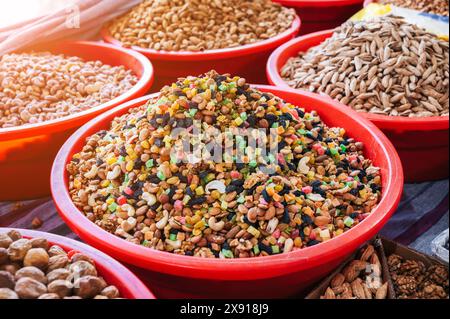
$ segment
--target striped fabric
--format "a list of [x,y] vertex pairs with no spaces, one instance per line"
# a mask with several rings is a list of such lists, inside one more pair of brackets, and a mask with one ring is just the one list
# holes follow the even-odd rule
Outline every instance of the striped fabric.
[[[403,199],[396,213],[382,231],[382,235],[386,237],[407,245],[421,241],[421,236],[426,240],[431,241],[434,237],[427,233],[437,222],[446,223],[446,228],[448,228],[448,219],[442,220],[449,210],[449,180],[431,183],[415,184],[406,185]],[[57,234],[72,238],[77,238],[58,216],[56,209],[52,201],[48,199],[37,200],[14,203],[4,203],[0,204],[0,227],[9,227],[31,229],[34,218],[39,218],[43,223],[42,227],[38,230]],[[421,243],[425,248],[427,243]]]

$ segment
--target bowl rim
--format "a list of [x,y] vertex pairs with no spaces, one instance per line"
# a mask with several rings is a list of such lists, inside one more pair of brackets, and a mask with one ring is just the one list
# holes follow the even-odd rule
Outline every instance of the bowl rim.
[[[254,85],[259,89],[269,91],[275,94],[285,92],[297,95],[304,95],[327,104],[337,112],[348,113],[354,117],[377,142],[381,151],[385,156],[388,174],[382,199],[374,211],[362,222],[354,228],[335,238],[321,244],[285,254],[249,259],[227,259],[226,261],[218,259],[205,259],[197,257],[184,256],[153,250],[142,246],[136,245],[107,232],[90,221],[83,214],[73,203],[69,194],[67,184],[67,174],[65,167],[74,151],[75,145],[85,136],[87,131],[105,121],[109,116],[123,114],[126,110],[143,104],[155,95],[146,96],[127,103],[111,110],[86,124],[71,136],[61,149],[56,158],[52,169],[51,180],[52,195],[60,216],[70,225],[71,229],[83,238],[83,235],[102,247],[121,255],[124,251],[132,259],[140,260],[139,266],[148,269],[153,269],[155,265],[171,265],[172,270],[162,267],[157,271],[174,275],[180,275],[181,269],[186,271],[183,275],[192,277],[217,279],[217,274],[224,270],[231,273],[221,280],[244,280],[244,273],[251,273],[251,279],[271,277],[263,272],[268,267],[276,267],[282,273],[289,273],[298,268],[300,262],[312,262],[327,256],[333,256],[336,249],[342,248],[347,240],[354,238],[359,238],[378,225],[386,222],[394,212],[398,205],[402,196],[404,181],[403,169],[398,155],[393,145],[381,131],[372,123],[340,103],[309,92],[301,92],[297,90],[261,85]],[[201,275],[188,274],[188,269],[200,269],[205,273]]]
[[[74,41],[69,40],[61,42],[52,42],[47,44],[50,48],[50,53],[54,46],[59,47],[64,46],[68,47],[73,46],[80,46],[88,48],[100,48],[110,50],[116,52],[121,55],[131,57],[140,64],[142,70],[142,74],[137,83],[132,88],[121,95],[110,101],[84,111],[60,118],[40,123],[26,125],[7,128],[0,128],[0,141],[27,137],[35,135],[40,135],[46,133],[63,125],[65,129],[71,128],[70,123],[87,118],[95,114],[125,102],[145,88],[150,87],[154,79],[154,68],[150,60],[138,52],[114,46],[110,44],[92,41]],[[20,51],[30,51],[34,48],[31,47]],[[39,48],[46,46],[39,45]],[[88,59],[82,59],[88,61]]]
[[[7,232],[14,230],[19,231],[23,237],[28,239],[37,238],[44,238],[48,240],[50,244],[59,246],[64,249],[67,253],[71,251],[76,251],[88,255],[88,257],[92,258],[96,264],[100,265],[104,268],[110,269],[116,280],[127,286],[127,288],[134,299],[157,299],[145,284],[134,274],[127,268],[119,262],[97,249],[80,242],[73,239],[50,233],[33,230],[5,227],[7,228],[0,227],[0,233]],[[128,283],[134,283],[131,285]]]
[[[293,22],[289,29],[288,29],[274,37],[264,40],[238,47],[210,50],[201,52],[181,51],[161,51],[134,46],[131,47],[131,49],[156,60],[175,61],[193,61],[210,60],[240,56],[248,54],[256,53],[264,49],[275,47],[291,38],[296,36],[299,32],[302,24],[300,17],[296,14]],[[105,24],[100,32],[102,38],[105,42],[115,46],[124,48],[122,42],[113,38],[108,28],[108,24]]]
[[[420,131],[431,130],[449,130],[449,116],[437,116],[421,118],[398,117],[361,112],[360,115],[376,124],[380,129],[391,129],[413,131],[422,130]],[[271,54],[267,64],[267,75],[269,82],[278,87],[287,88],[291,88],[281,77],[278,66],[280,63],[281,57],[285,51],[289,50],[308,40],[325,37],[328,38],[333,34],[334,29],[327,30],[316,32],[293,39],[281,46]],[[296,89],[294,90],[304,91],[300,89]],[[323,95],[327,98],[332,99],[327,96]]]

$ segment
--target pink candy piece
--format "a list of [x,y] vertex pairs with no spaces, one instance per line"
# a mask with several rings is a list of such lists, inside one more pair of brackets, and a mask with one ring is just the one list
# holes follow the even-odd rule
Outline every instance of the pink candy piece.
[[317,143],[313,145],[313,150],[315,150],[319,155],[323,155],[325,154],[325,150],[322,146],[321,144]]
[[268,205],[267,201],[264,201],[266,200],[262,197],[260,197],[260,204],[263,205]]
[[317,236],[316,238],[316,234],[315,231],[311,231],[310,236],[309,236],[311,240],[316,240]]
[[284,208],[283,204],[279,202],[274,202],[274,206],[277,208]]
[[232,171],[230,174],[231,178],[234,179],[240,179],[241,177],[241,173],[237,171]]
[[312,193],[313,189],[311,186],[306,186],[308,187],[303,187],[302,190],[303,193],[307,194],[307,195]]
[[292,231],[291,236],[292,239],[294,239],[298,237],[299,237],[300,233],[298,229],[294,229],[296,230]]
[[176,202],[175,200],[174,207],[176,211],[182,211],[184,206],[183,202],[179,200],[177,200]]
[[281,232],[278,228],[272,235],[275,239],[279,239],[281,236]]
[[127,187],[128,188],[125,188],[124,192],[128,195],[132,196],[134,192],[133,191],[131,188]]
[[277,157],[279,164],[284,165],[286,164],[286,162],[284,157],[280,152]]
[[349,176],[346,180],[348,182],[353,182],[354,180],[354,178]]

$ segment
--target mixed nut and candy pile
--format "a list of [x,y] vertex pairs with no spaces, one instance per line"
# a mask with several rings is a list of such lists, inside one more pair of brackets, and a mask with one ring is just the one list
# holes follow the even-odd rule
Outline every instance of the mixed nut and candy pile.
[[94,261],[90,257],[73,251],[67,252],[62,248],[56,245],[50,245],[46,239],[40,238],[26,239],[17,231],[11,231],[7,233],[0,233],[0,299],[115,299],[120,297],[119,290],[114,286],[108,285],[103,278],[99,277]]
[[[114,120],[109,128],[89,137],[81,152],[74,155],[67,167],[70,178],[70,193],[75,204],[90,220],[106,230],[136,244],[177,254],[210,258],[243,258],[281,254],[318,244],[340,235],[363,221],[373,210],[381,198],[381,178],[379,169],[363,156],[364,144],[348,137],[344,129],[327,126],[315,111],[308,112],[273,95],[250,87],[243,78],[222,75],[212,72],[199,77],[188,77],[162,89],[159,98]],[[226,138],[230,128],[246,132],[254,128],[264,130],[263,137],[256,148],[238,134],[233,143],[233,152],[222,157],[218,163],[207,156],[198,161],[180,161],[176,148],[187,141],[189,146],[204,149],[205,143]],[[217,132],[207,141],[197,141],[201,135],[192,134],[196,125],[207,131],[214,128]],[[270,143],[266,131],[275,132],[276,151],[260,156]],[[172,136],[176,129],[184,129],[185,135]],[[239,149],[243,151],[242,161],[236,160]],[[219,151],[225,146],[219,142]]]

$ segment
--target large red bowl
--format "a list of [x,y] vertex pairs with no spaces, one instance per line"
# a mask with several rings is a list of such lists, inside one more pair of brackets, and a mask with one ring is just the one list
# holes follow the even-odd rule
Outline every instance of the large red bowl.
[[[67,252],[74,251],[79,252],[93,259],[100,276],[104,278],[109,285],[114,285],[119,289],[122,298],[131,299],[156,299],[155,297],[148,289],[133,273],[118,262],[101,252],[80,242],[60,236],[42,232],[19,229],[14,229],[21,233],[26,238],[43,238],[47,239],[50,245],[57,245],[64,249]],[[0,228],[0,233],[5,233],[13,229],[5,228]]]
[[[392,142],[396,148],[402,161],[405,174],[405,178],[407,182],[421,182],[448,178],[449,174],[449,117],[408,118],[369,114],[370,113],[359,113],[364,117],[376,124],[387,136]],[[290,87],[282,78],[279,71],[291,57],[297,56],[298,52],[304,52],[311,48],[320,44],[332,35],[333,30],[328,30],[304,36],[293,40],[282,46],[273,53],[268,62],[267,71],[269,82],[274,85],[281,88],[285,88]]]
[[363,8],[363,0],[273,0],[287,7],[295,8],[302,21],[301,35],[337,27],[347,20],[361,9]]
[[365,143],[367,156],[381,169],[383,184],[383,196],[379,205],[371,215],[355,228],[340,236],[322,244],[287,254],[251,259],[220,260],[181,256],[153,250],[127,242],[103,230],[87,219],[72,202],[68,190],[68,175],[65,168],[73,155],[81,150],[87,137],[101,130],[109,128],[112,120],[116,117],[124,114],[131,108],[143,105],[150,97],[145,97],[128,103],[104,114],[93,120],[80,129],[68,140],[59,153],[54,164],[51,181],[53,197],[60,215],[74,232],[91,245],[128,264],[135,266],[136,273],[152,287],[158,297],[167,298],[179,297],[212,298],[276,298],[289,297],[303,292],[330,272],[361,245],[375,236],[395,211],[399,203],[403,188],[403,173],[400,161],[394,147],[375,125],[364,119],[355,112],[338,103],[314,94],[266,86],[258,86],[261,90],[271,92],[287,101],[310,110],[317,110],[325,122],[330,125],[344,127],[349,135]]
[[20,200],[37,198],[50,195],[50,189],[49,180],[52,162],[58,151],[69,136],[78,128],[96,116],[116,106],[133,99],[147,94],[153,82],[154,74],[152,65],[148,59],[136,52],[115,47],[111,45],[91,42],[62,42],[32,47],[36,51],[47,51],[57,54],[63,54],[80,57],[88,61],[99,60],[106,64],[116,66],[123,65],[134,72],[139,78],[139,82],[129,91],[107,103],[73,115],[59,119],[37,124],[4,129],[0,128],[0,181],[0,201]]
[[[198,75],[209,71],[213,69],[221,73],[239,74],[250,82],[257,83],[261,83],[266,81],[265,71],[265,66],[270,55],[273,51],[281,45],[294,38],[298,33],[301,26],[301,19],[297,17],[289,29],[275,37],[255,43],[234,48],[221,49],[202,52],[175,52],[159,51],[151,49],[146,49],[135,46],[132,49],[148,57],[152,62],[155,68],[156,80],[153,87],[157,92],[165,85],[176,82],[179,77],[183,77],[187,74]],[[111,36],[109,30],[105,27],[101,32],[104,41],[119,47],[123,47],[122,43]]]

